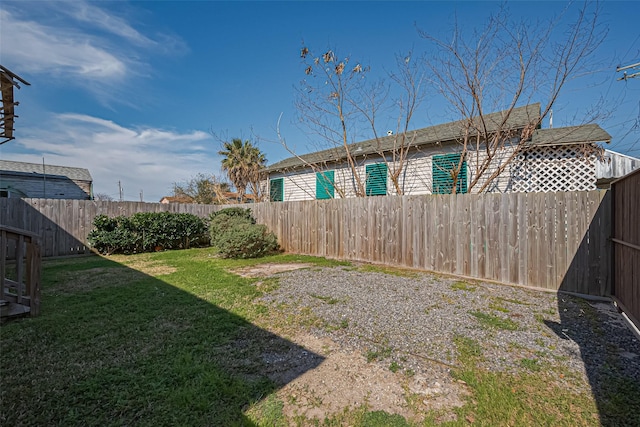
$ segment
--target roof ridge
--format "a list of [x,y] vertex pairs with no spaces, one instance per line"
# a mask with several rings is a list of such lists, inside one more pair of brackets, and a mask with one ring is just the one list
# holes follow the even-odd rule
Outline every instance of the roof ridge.
[[[329,162],[339,161],[346,158],[346,150],[338,146],[304,154],[292,156],[275,163],[265,168],[268,172],[282,169]],[[417,129],[409,130],[405,134],[412,134],[422,141],[415,141],[409,145],[417,146],[456,139],[458,134],[456,130],[463,126],[467,119],[462,119]],[[502,117],[508,112],[513,126],[524,126],[532,120],[524,120],[530,116],[539,122],[540,117],[540,102],[510,109],[498,111],[484,115],[485,121],[496,124],[496,119]],[[401,133],[393,135],[374,138],[348,144],[355,156],[370,154],[382,151],[388,151],[393,148],[385,146],[394,141]],[[474,121],[481,116],[474,116]],[[377,147],[372,147],[374,143]]]

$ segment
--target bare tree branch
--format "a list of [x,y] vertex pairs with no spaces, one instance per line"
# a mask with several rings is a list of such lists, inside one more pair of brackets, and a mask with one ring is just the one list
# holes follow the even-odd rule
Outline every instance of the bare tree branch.
[[[457,171],[452,171],[454,184],[465,161],[470,171],[469,191],[477,187],[476,192],[487,191],[502,173],[525,148],[533,133],[548,115],[569,80],[589,72],[594,51],[600,46],[606,34],[599,26],[599,9],[597,3],[585,2],[577,11],[572,3],[561,14],[546,22],[532,22],[513,23],[505,6],[489,19],[484,27],[470,36],[464,35],[458,22],[454,27],[452,42],[447,42],[420,30],[420,35],[432,45],[436,53],[429,63],[431,79],[444,99],[448,101],[454,113],[462,117],[464,125],[460,130],[460,158]],[[541,98],[543,102],[539,114],[530,115],[527,123],[513,125],[512,114],[517,107]],[[504,111],[500,121],[489,123],[486,116],[492,111]],[[571,13],[576,15],[566,29],[562,24]]]

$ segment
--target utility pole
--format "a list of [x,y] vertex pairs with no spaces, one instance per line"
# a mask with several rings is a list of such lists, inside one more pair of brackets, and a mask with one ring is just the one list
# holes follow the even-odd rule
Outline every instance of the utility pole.
[[141,188],[140,193],[140,202],[143,202],[143,191]]
[[123,200],[123,189],[121,183],[121,181],[118,181],[119,193],[119,201],[122,202]]
[[[629,78],[633,78],[640,77],[640,62],[637,63],[622,67],[618,67],[616,68],[616,72],[624,71],[623,72],[623,76],[617,79],[618,81],[623,80],[628,80]],[[633,70],[633,74],[627,74],[627,70]]]
[[46,176],[45,161],[44,156],[42,161],[43,169],[43,198],[46,198]]

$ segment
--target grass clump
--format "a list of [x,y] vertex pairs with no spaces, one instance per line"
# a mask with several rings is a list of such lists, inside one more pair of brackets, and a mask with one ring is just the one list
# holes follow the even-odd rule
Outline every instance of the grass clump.
[[392,353],[392,348],[390,347],[383,347],[373,350],[368,350],[366,354],[366,359],[368,363],[378,360],[381,360],[390,357]]
[[332,305],[336,304],[340,302],[340,300],[336,298],[328,296],[324,296],[315,294],[310,294],[312,297],[320,300],[327,304]]
[[347,329],[349,326],[349,321],[346,319],[342,319],[339,323],[335,324],[326,323],[324,327],[324,328],[327,332],[331,332],[341,330]]
[[541,367],[538,359],[531,359],[525,358],[520,360],[520,366],[533,372],[537,372],[541,370]]
[[480,344],[476,341],[470,338],[459,335],[454,337],[454,343],[458,352],[458,358],[460,362],[464,365],[475,365],[482,357],[482,348]]
[[476,290],[476,287],[467,283],[467,282],[462,281],[458,281],[450,285],[453,290],[456,290],[467,291],[472,292]]
[[406,269],[395,267],[377,265],[369,264],[364,264],[357,269],[362,272],[369,272],[386,274],[400,277],[409,278],[416,278],[420,276],[420,273],[413,270]]
[[493,310],[505,313],[509,313],[511,311],[503,305],[501,304],[500,300],[494,298],[489,304],[489,308]]
[[275,394],[272,394],[263,400],[253,405],[246,413],[248,419],[252,424],[274,427],[286,427],[289,425],[283,413],[284,403],[277,398]]
[[477,311],[468,312],[473,316],[479,321],[481,325],[492,328],[505,330],[514,331],[518,329],[518,324],[512,320],[499,317],[494,315],[481,312]]
[[517,299],[513,299],[497,296],[499,297],[494,297],[495,300],[497,300],[505,302],[520,305],[524,305],[526,306],[531,305],[523,301]]
[[365,414],[362,421],[362,426],[379,427],[408,427],[410,426],[407,422],[404,417],[396,414],[390,414],[384,411],[373,411]]

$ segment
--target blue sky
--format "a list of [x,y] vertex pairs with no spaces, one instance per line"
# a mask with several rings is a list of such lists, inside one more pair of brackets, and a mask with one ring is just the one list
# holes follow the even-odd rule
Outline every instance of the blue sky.
[[[289,2],[146,1],[54,2],[4,0],[0,6],[0,63],[31,83],[17,91],[16,139],[0,146],[0,159],[35,162],[88,168],[94,179],[94,191],[118,198],[118,180],[123,184],[125,200],[139,200],[141,190],[145,201],[155,202],[172,192],[173,182],[182,182],[199,173],[220,175],[219,142],[211,135],[260,139],[259,144],[271,164],[290,155],[277,141],[276,124],[281,113],[280,132],[300,154],[318,145],[296,122],[295,90],[303,76],[299,53],[302,43],[317,51],[330,47],[370,65],[373,73],[381,75],[390,68],[396,54],[425,51],[429,45],[418,35],[417,28],[448,39],[455,15],[460,22],[483,24],[500,3],[492,2]],[[579,115],[604,98],[608,117],[597,122],[614,137],[609,149],[640,157],[640,78],[617,82],[616,66],[640,62],[640,31],[637,25],[640,2],[603,1],[601,20],[610,32],[597,54],[595,72],[575,82],[563,93],[554,109],[554,126],[572,125]],[[566,2],[509,2],[514,19],[544,18],[560,13]],[[418,128],[456,119],[435,96],[428,98],[411,126]]]

